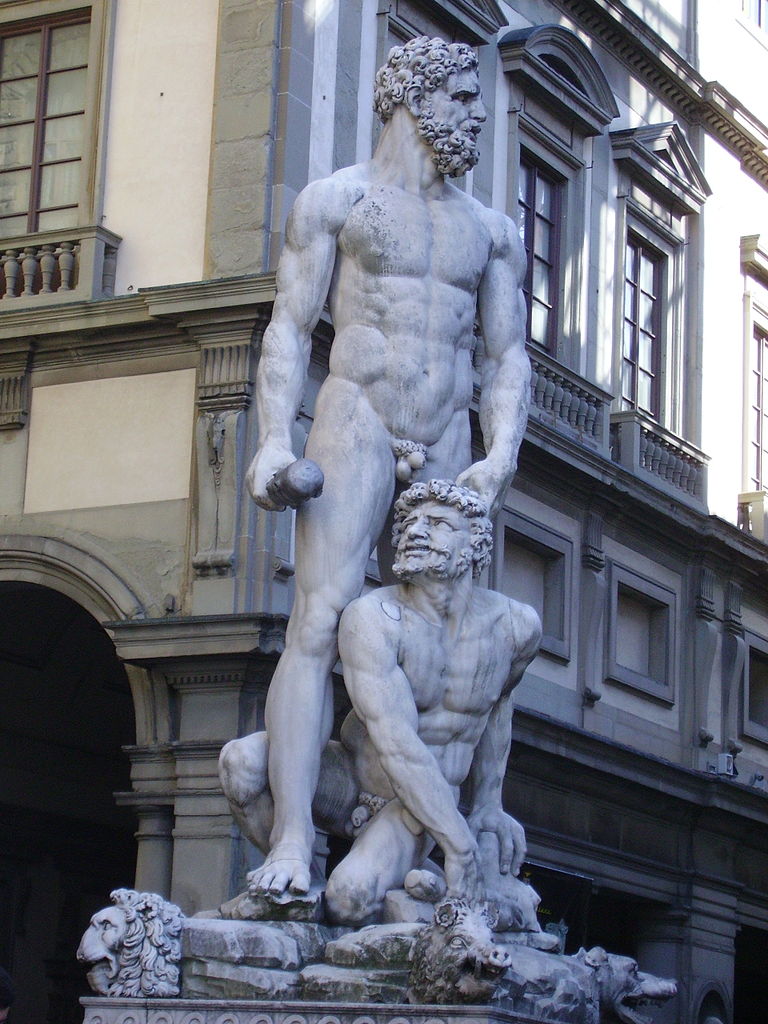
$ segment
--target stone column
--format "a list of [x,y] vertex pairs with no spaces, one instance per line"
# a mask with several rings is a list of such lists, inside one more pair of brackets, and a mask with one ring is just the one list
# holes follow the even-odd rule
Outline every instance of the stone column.
[[176,695],[178,722],[177,738],[173,745],[175,772],[172,899],[187,913],[214,908],[231,896],[238,881],[234,876],[240,859],[236,842],[237,834],[227,801],[220,789],[218,774],[218,758],[222,745],[233,737],[257,728],[263,721],[263,702],[272,665],[261,667],[245,658],[218,658],[210,657],[187,666],[178,665],[169,672],[169,682]]

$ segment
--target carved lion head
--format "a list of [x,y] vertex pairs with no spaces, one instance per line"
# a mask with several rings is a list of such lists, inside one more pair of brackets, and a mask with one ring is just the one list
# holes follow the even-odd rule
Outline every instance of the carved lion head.
[[156,894],[118,888],[109,895],[113,905],[94,914],[78,948],[77,957],[80,962],[94,964],[88,975],[89,986],[98,994],[116,997],[163,997],[179,995],[179,969],[177,965],[181,956],[181,934],[183,915],[179,908]]

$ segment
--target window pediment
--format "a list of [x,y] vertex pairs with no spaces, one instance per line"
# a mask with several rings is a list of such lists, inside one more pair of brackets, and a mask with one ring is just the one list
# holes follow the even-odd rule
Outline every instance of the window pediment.
[[415,34],[439,32],[444,36],[449,36],[476,46],[486,44],[492,40],[500,28],[506,24],[506,18],[495,0],[443,0],[439,3],[434,0],[397,0],[393,3],[380,1],[378,11],[387,13],[392,26],[404,40],[410,38]]
[[649,191],[677,213],[685,215],[698,212],[712,191],[690,146],[676,121],[610,132],[614,158],[627,167],[632,178],[640,180]]
[[566,123],[576,123],[585,135],[599,135],[619,113],[612,91],[599,65],[589,50],[574,33],[557,25],[543,25],[509,32],[500,40],[499,47],[504,71],[519,81],[523,89],[536,95],[555,110]]

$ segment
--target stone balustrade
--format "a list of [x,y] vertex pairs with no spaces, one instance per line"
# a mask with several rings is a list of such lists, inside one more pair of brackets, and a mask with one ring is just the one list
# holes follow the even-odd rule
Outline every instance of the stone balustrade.
[[114,293],[117,252],[121,238],[103,228],[90,227],[65,235],[60,231],[39,233],[0,241],[0,294],[3,304],[15,306],[29,302],[51,301],[51,295],[58,301],[111,297]]
[[678,499],[700,507],[706,507],[706,476],[708,459],[701,451],[645,417],[637,411],[627,411],[612,414],[610,428],[610,446],[612,459],[629,470]]
[[531,415],[558,430],[577,434],[581,440],[599,448],[607,448],[606,425],[606,413],[611,399],[611,395],[572,372],[542,353],[529,349],[532,373],[531,384]]

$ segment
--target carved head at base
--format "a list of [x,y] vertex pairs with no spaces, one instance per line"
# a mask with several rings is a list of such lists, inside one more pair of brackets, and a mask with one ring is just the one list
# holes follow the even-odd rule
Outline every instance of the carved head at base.
[[511,961],[509,954],[494,942],[485,909],[471,906],[465,901],[449,897],[436,907],[433,922],[420,933],[412,949],[408,996],[408,1002],[422,1004],[480,1004],[488,1002],[494,994],[501,976]]
[[639,970],[637,962],[632,958],[608,953],[600,946],[587,951],[581,949],[574,957],[596,972],[599,993],[601,1022],[613,1024],[652,1024],[652,1018],[641,1013],[640,1007],[661,1005],[677,993],[677,986],[674,980],[660,978]]
[[[397,551],[393,572],[401,580],[407,580],[420,572],[430,573],[438,578],[455,578],[471,568],[473,577],[477,579],[490,561],[492,545],[492,526],[486,505],[475,492],[449,481],[433,479],[427,482],[417,482],[402,493],[395,503],[392,542]],[[460,540],[459,548],[452,550]]]
[[104,908],[94,914],[77,950],[77,960],[93,965],[87,976],[90,986],[97,994],[116,997],[171,997],[179,994],[179,969],[177,965],[181,956],[181,934],[183,915],[179,908],[156,894],[118,888],[110,894],[113,906]]

